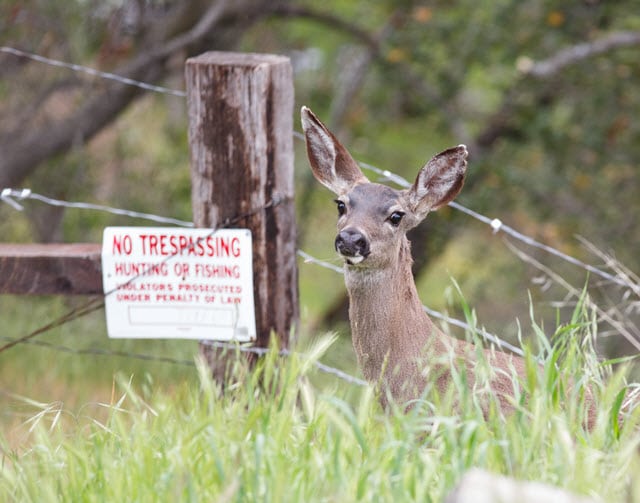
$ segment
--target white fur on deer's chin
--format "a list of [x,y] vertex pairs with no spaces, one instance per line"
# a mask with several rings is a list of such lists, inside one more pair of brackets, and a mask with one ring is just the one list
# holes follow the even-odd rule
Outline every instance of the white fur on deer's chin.
[[361,255],[357,255],[359,256],[355,256],[347,258],[345,256],[345,260],[348,265],[356,265],[363,261],[365,257]]

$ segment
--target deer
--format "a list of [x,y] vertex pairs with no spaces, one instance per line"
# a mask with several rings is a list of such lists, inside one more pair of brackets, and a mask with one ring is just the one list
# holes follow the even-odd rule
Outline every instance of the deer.
[[[308,158],[313,175],[319,182],[335,194],[338,216],[335,249],[344,262],[344,277],[349,299],[349,314],[352,342],[360,369],[367,380],[379,387],[379,401],[385,410],[392,402],[405,406],[421,398],[429,388],[444,394],[451,390],[455,370],[465,377],[469,389],[477,388],[476,369],[478,348],[471,342],[448,335],[438,328],[425,311],[419,298],[413,275],[411,249],[406,233],[421,222],[429,213],[446,205],[458,195],[464,184],[468,153],[464,144],[437,153],[420,169],[412,186],[404,190],[397,190],[385,185],[369,181],[349,152],[308,107],[301,107],[301,118]],[[515,405],[514,377],[522,381],[525,377],[525,362],[519,356],[491,349],[480,349],[495,372],[490,378],[490,388],[497,396],[501,413],[511,413]],[[485,402],[482,406],[486,417],[489,407]]]

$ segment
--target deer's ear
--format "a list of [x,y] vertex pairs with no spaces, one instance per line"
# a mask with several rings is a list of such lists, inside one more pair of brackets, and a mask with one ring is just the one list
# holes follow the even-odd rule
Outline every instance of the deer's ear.
[[308,108],[303,106],[301,110],[302,125],[306,141],[307,153],[314,176],[318,181],[338,195],[346,193],[355,185],[368,182],[355,161],[346,149],[313,113]]
[[418,218],[424,218],[429,211],[437,209],[447,204],[455,198],[462,188],[466,170],[468,153],[465,144],[448,149],[436,155],[420,170],[414,183],[408,192],[408,198],[412,209]]

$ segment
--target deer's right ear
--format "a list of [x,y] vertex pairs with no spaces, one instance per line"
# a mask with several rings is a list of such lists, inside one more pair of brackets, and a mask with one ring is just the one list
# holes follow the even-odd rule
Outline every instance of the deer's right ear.
[[301,119],[306,141],[307,153],[314,176],[321,183],[335,193],[339,195],[345,194],[355,185],[368,182],[355,161],[346,149],[313,113],[304,105],[301,110]]
[[445,150],[432,158],[420,171],[413,186],[408,191],[409,201],[413,211],[419,220],[425,217],[428,212],[439,208],[447,204],[455,198],[463,186],[467,164],[468,151],[464,144]]

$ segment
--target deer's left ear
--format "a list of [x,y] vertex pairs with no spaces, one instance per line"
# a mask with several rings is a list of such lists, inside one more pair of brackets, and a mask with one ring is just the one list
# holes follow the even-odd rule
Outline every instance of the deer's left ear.
[[465,145],[458,146],[448,149],[436,155],[420,170],[414,183],[407,193],[407,198],[412,210],[421,221],[430,210],[435,210],[447,204],[455,198],[462,188],[465,176],[468,152]]

